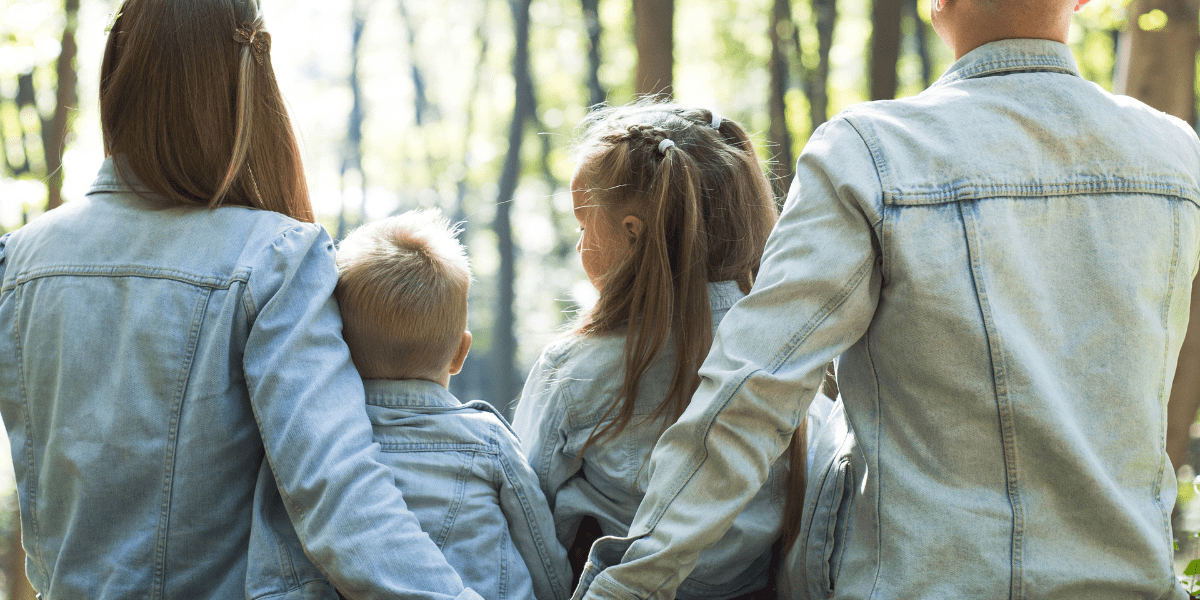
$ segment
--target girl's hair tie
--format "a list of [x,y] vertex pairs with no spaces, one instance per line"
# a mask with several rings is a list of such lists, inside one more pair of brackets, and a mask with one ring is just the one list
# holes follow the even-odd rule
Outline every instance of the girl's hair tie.
[[233,40],[238,43],[246,45],[250,47],[258,64],[262,65],[265,57],[270,49],[270,34],[262,29],[261,25],[255,26],[248,22],[244,22],[233,32]]
[[667,149],[676,145],[675,142],[670,139],[663,139],[658,145],[658,151],[664,155]]
[[723,121],[722,117],[714,111],[711,112],[712,117],[711,121],[710,126],[715,130],[719,129]]

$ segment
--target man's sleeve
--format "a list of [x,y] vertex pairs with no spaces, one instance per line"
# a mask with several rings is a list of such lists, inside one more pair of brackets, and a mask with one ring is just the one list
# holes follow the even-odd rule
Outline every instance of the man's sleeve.
[[651,456],[649,488],[632,525],[629,538],[602,538],[596,545],[575,597],[614,599],[669,599],[695,566],[699,552],[717,542],[767,478],[771,464],[783,453],[818,388],[825,364],[858,340],[868,330],[880,292],[879,247],[875,229],[882,217],[882,194],[874,160],[858,132],[846,120],[836,119],[816,131],[801,156],[783,213],[768,241],[762,266],[751,293],[731,309],[719,326],[711,352],[700,371],[702,383],[682,417],[662,435]]

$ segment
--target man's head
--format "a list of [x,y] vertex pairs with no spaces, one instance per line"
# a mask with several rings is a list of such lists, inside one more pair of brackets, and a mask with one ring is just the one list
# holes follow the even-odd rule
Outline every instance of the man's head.
[[457,230],[436,210],[410,212],[364,225],[350,233],[339,245],[337,255],[339,278],[336,291],[344,323],[343,331],[355,364],[364,379],[425,379],[446,385],[449,376],[458,373],[469,349],[471,337],[467,329],[467,305],[471,274],[464,248],[455,237]]
[[957,59],[983,44],[1004,39],[1029,38],[1066,42],[1072,13],[1082,8],[1090,0],[931,0],[931,21],[939,36],[954,52]]

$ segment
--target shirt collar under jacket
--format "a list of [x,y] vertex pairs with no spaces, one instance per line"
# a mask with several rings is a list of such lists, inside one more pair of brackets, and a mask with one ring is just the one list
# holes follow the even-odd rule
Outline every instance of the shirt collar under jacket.
[[368,405],[392,408],[428,408],[432,407],[449,408],[459,407],[463,404],[444,387],[437,383],[420,379],[391,380],[387,379],[367,379],[363,381],[366,394],[366,401]]

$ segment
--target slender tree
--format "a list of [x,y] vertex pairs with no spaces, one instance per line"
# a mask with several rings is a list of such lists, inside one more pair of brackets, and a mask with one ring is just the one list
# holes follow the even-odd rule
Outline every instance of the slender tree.
[[[1194,124],[1196,115],[1195,102],[1196,59],[1200,44],[1200,30],[1196,27],[1200,14],[1200,0],[1133,0],[1127,10],[1128,18],[1124,32],[1118,38],[1114,91],[1132,96],[1154,107]],[[1193,284],[1190,320],[1178,361],[1168,406],[1167,453],[1176,468],[1189,462],[1187,452],[1191,424],[1195,421],[1200,404],[1200,277]],[[1160,28],[1153,27],[1154,16],[1166,16],[1167,22]]]
[[637,63],[634,88],[637,95],[656,96],[668,98],[673,94],[673,30],[674,0],[633,0],[635,46],[637,51]]
[[405,0],[398,0],[398,7],[406,32],[406,40],[410,58],[410,73],[414,90],[414,107],[415,121],[417,126],[423,125],[427,119],[432,107],[426,92],[425,78],[417,60],[418,54],[416,46],[416,27],[408,11]]
[[360,209],[358,219],[359,224],[364,220],[367,184],[362,164],[362,126],[364,118],[364,102],[359,70],[359,62],[361,55],[361,42],[366,22],[364,10],[359,2],[354,2],[351,11],[351,35],[350,68],[348,76],[348,83],[352,97],[352,106],[348,116],[347,133],[343,148],[339,175],[339,179],[342,190],[342,201],[338,222],[337,240],[345,236],[348,226],[345,203],[345,190],[348,174],[357,174],[357,181],[360,193]]
[[906,11],[913,24],[913,33],[916,50],[920,63],[923,88],[927,88],[932,84],[934,76],[931,54],[929,44],[929,34],[927,26],[920,16],[919,4],[922,0],[904,0]]
[[897,71],[901,38],[901,20],[905,0],[872,0],[872,33],[870,38],[869,67],[869,77],[870,99],[874,100],[895,98],[898,86]]
[[511,417],[512,400],[519,391],[516,381],[515,368],[516,339],[514,330],[515,270],[515,253],[511,223],[511,208],[520,174],[520,154],[526,126],[534,116],[534,100],[529,70],[530,0],[510,0],[509,4],[513,15],[515,36],[513,64],[513,76],[515,84],[515,100],[508,138],[508,147],[500,178],[493,229],[497,237],[500,261],[497,277],[497,291],[496,308],[493,316],[494,328],[492,348],[493,397],[501,410]]
[[774,154],[771,164],[771,175],[776,198],[781,202],[791,178],[794,159],[792,149],[792,139],[787,121],[786,93],[790,86],[790,65],[792,56],[799,57],[798,45],[794,48],[789,47],[797,29],[792,18],[790,0],[773,0],[769,24],[769,35],[771,49],[768,66],[770,77],[768,105],[770,120],[769,137]]
[[75,58],[77,53],[75,34],[78,18],[79,0],[65,0],[65,21],[59,57],[56,65],[57,77],[56,104],[52,118],[42,123],[43,146],[47,173],[47,211],[62,204],[61,192],[63,183],[62,162],[66,140],[69,130],[71,113],[77,103]]
[[812,9],[814,14],[818,39],[818,58],[816,68],[809,71],[805,88],[809,99],[811,125],[814,130],[828,119],[828,81],[833,33],[837,18],[837,0],[812,0]]
[[599,71],[601,63],[600,48],[602,28],[599,16],[599,0],[581,0],[581,5],[584,23],[588,41],[588,48],[587,53],[588,59],[587,86],[589,94],[589,104],[593,106],[604,102],[607,95],[599,79]]

